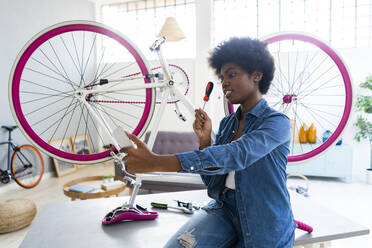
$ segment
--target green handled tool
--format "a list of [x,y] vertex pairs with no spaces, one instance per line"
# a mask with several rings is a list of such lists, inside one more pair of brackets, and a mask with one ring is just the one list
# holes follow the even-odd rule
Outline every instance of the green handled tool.
[[168,206],[168,204],[160,203],[151,202],[151,206],[154,208],[163,209],[174,209],[183,211],[185,213],[189,214],[193,214],[193,210],[191,208],[191,210],[185,207],[180,207]]

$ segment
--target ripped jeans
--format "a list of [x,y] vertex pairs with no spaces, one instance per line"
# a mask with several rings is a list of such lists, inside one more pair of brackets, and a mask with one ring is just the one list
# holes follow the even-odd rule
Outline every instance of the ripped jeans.
[[241,231],[238,214],[236,209],[235,190],[224,190],[222,197],[223,204],[222,208],[210,210],[200,210],[194,213],[194,216],[175,233],[165,246],[167,248],[195,248],[200,247],[205,248],[244,247],[244,243]]

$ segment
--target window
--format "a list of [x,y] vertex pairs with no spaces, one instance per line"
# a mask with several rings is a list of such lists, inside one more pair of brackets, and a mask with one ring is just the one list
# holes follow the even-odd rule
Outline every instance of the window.
[[276,0],[278,1],[266,0],[247,1],[245,0],[214,0],[214,6],[213,13],[214,17],[213,40],[214,44],[233,36],[247,36],[259,38],[269,34],[281,31],[299,31],[306,32],[313,34],[339,48],[364,47],[371,47],[372,15],[372,0]]
[[154,58],[154,54],[149,51],[149,48],[156,39],[159,32],[167,17],[171,16],[175,17],[186,38],[177,42],[168,42],[163,48],[166,58],[186,58],[195,56],[195,5],[194,0],[144,0],[140,1],[134,1],[122,3],[108,4],[101,5],[101,22],[118,30],[131,40],[142,52],[147,59]]

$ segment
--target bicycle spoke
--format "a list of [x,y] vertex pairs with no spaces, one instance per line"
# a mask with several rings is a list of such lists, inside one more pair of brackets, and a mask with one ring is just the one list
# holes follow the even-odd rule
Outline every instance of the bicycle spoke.
[[[86,87],[96,82],[98,79],[97,75],[101,65],[106,49],[104,47],[104,49],[102,53],[101,57],[99,61],[99,63],[96,70],[95,74],[92,81],[88,83],[85,87]],[[106,63],[105,67],[107,65]]]
[[[341,120],[341,116],[336,114],[334,114],[330,112],[320,110],[316,108],[311,108],[312,110],[317,112],[321,112],[328,115],[340,118]],[[301,105],[305,106],[305,105],[300,102]]]
[[75,144],[76,142],[76,137],[78,133],[79,127],[80,129],[80,125],[84,112],[83,114],[84,108],[81,108],[81,106],[79,107],[82,109],[79,119],[75,134],[73,137],[74,137],[73,143]]
[[[64,118],[64,116],[62,116],[62,117],[58,119],[50,125],[42,132],[37,135],[41,136],[52,127]],[[72,105],[70,105],[64,108],[64,109],[68,110]],[[73,110],[69,110],[66,114],[66,115],[70,113]],[[77,104],[78,106],[78,102],[77,102],[73,104],[76,106]],[[47,142],[50,143],[51,139]]]
[[[280,64],[280,55],[279,57],[280,50],[280,46],[279,44],[279,48],[277,52],[278,63],[275,62],[277,68],[279,68],[279,72],[281,71],[281,67],[279,66]],[[282,73],[279,73],[280,77],[278,78],[281,88],[281,93],[284,94],[284,89],[282,81]]]
[[87,62],[85,65],[85,67],[83,73],[83,77],[84,77],[86,70],[88,66],[88,64],[90,60],[91,55],[96,39],[97,34],[95,34],[94,39],[92,43],[92,45],[90,49],[88,57]]
[[61,41],[62,41],[64,47],[69,55],[69,56],[72,61],[74,65],[76,70],[77,70],[78,74],[80,74],[79,71],[79,70],[76,64],[74,59],[73,58],[73,57],[70,52],[69,49],[68,49],[66,44],[62,36],[59,36]]
[[[66,98],[65,97],[67,96],[61,96],[64,94],[69,92],[62,92],[64,93],[52,95],[48,96],[35,99],[24,102],[22,102],[20,103],[25,104],[38,101],[47,99],[55,96],[60,97]],[[70,97],[74,97],[73,95],[69,95]]]
[[64,72],[64,76],[63,74],[44,51],[44,50],[40,48],[40,51],[53,67],[68,81],[72,82],[68,76],[68,75],[63,65],[60,60],[60,59],[55,50],[50,41],[48,42],[52,50],[56,56],[58,62]]
[[[68,76],[68,74],[67,74],[65,69],[54,47],[51,43],[50,41],[48,42],[51,48],[57,59],[57,60],[64,71],[66,75],[67,80],[70,82],[71,82],[71,86],[74,88],[72,89],[76,89],[72,86],[73,83],[76,87],[78,86],[74,83],[72,81]],[[47,57],[49,56],[44,55]]]
[[80,79],[82,74],[82,69],[80,64],[79,61],[80,61],[79,56],[77,50],[76,41],[75,43],[74,33],[71,32],[71,35],[74,46],[74,49],[76,57],[77,63],[79,67],[79,71],[78,72],[80,76]]
[[72,84],[70,84],[73,88],[72,83],[69,79],[65,78],[65,76],[61,74],[61,73],[54,70],[40,61],[32,57],[31,58],[31,59],[44,67],[53,72],[57,75],[60,76],[65,80],[68,80],[65,82],[69,82]]
[[[120,71],[128,68],[133,65],[135,65],[135,62],[131,63],[130,64],[118,69],[113,72],[109,73],[111,74],[105,75],[103,73],[102,77],[104,78],[107,78],[112,75]],[[119,82],[115,84],[114,83],[113,87],[121,83]],[[106,70],[105,74],[107,72]]]
[[20,80],[31,84],[36,85],[40,87],[48,89],[54,91],[58,92],[62,94],[66,94],[66,96],[68,92],[74,92],[72,91],[74,90],[65,92],[49,87],[45,86],[35,82],[29,80],[23,79]]
[[[75,107],[74,107],[70,118],[67,125],[63,136],[62,139],[63,141],[66,137],[67,131],[68,131],[71,123],[71,121],[75,112],[76,107],[77,107],[75,103]],[[81,103],[82,102],[78,103],[81,104]]]
[[[321,77],[325,75],[329,75],[329,70],[331,70],[331,69],[336,67],[333,64],[331,67],[326,70],[326,71],[319,75],[316,79],[312,80],[313,82],[317,82]],[[304,89],[302,90],[304,91],[298,91],[299,96],[301,94],[312,86],[311,83],[309,86]],[[330,81],[331,80],[333,79],[329,79],[326,83]],[[336,77],[337,77],[337,75],[333,76]]]
[[[319,126],[324,130],[325,130],[323,126],[318,120],[318,118],[315,118],[317,117],[313,115],[309,110],[310,109],[306,109],[307,112],[312,116],[312,120],[314,121],[313,123],[319,127]],[[320,137],[318,136],[320,135],[316,135],[316,140],[320,141],[318,142],[320,145],[321,141],[318,137]],[[298,117],[300,118],[299,115]]]
[[[113,124],[114,122],[115,127],[119,127],[119,126],[115,121],[109,113],[108,115],[108,112],[103,109],[101,105],[102,104],[97,104],[97,105],[101,107],[100,108],[99,110],[105,113],[108,118],[112,121]],[[95,106],[97,108],[98,110],[97,106]]]
[[287,79],[288,89],[289,91],[291,87],[290,80],[290,66],[289,68],[290,62],[290,57],[288,53],[287,58]]
[[[292,148],[294,148],[295,140],[297,136],[296,137],[297,117],[296,115],[297,111],[297,103],[296,101],[295,109],[292,109],[292,111],[294,115],[293,123],[294,121],[293,132],[291,129],[292,144]],[[291,155],[293,155],[294,149],[291,149]],[[292,124],[291,122],[291,126],[292,128]]]
[[25,67],[25,70],[29,70],[31,71],[47,77],[50,78],[54,79],[58,81],[62,82],[66,84],[71,85],[69,82],[65,81],[62,80],[52,76],[46,74],[32,69],[28,67]]
[[115,64],[111,64],[107,69],[105,69],[108,64],[105,64],[103,68],[97,77],[97,81],[99,77],[100,78],[101,78],[101,74],[102,75],[112,68]]
[[[278,71],[281,76],[279,77],[282,78],[282,76],[287,83],[288,83],[288,81],[282,71],[280,64],[277,64],[277,69],[279,69]],[[282,94],[285,94],[285,92],[283,84],[281,82]]]
[[[38,92],[26,91],[20,91],[20,93],[35,95],[41,95],[50,96],[54,96],[63,95],[63,93],[61,94],[55,95],[57,94],[51,94]],[[66,97],[65,95],[64,97]]]
[[[315,53],[307,64],[306,63],[308,59],[309,53],[307,53],[307,56],[305,62],[304,67],[300,74],[298,76],[294,81],[293,83],[294,85],[301,76],[301,81],[304,82],[306,81],[302,79],[304,78],[303,77],[305,73],[310,66],[311,64],[317,56],[319,52],[317,50],[316,53]],[[299,91],[303,84],[304,83],[299,83],[299,85],[297,89],[293,90],[293,92],[297,92]],[[311,75],[310,73],[309,75]]]
[[[321,118],[330,124],[332,125],[330,126],[336,127],[336,125],[328,120],[328,119],[323,117],[318,113],[314,113],[315,115]],[[314,112],[313,110],[308,107],[302,104],[301,104],[306,110],[310,112]],[[314,114],[313,116],[315,117]]]
[[302,103],[306,105],[311,105],[322,106],[325,107],[323,106],[336,107],[344,107],[344,105],[329,104],[321,104],[307,103],[301,101]]
[[[55,122],[59,122],[57,121],[64,119],[64,117],[69,113],[68,111],[71,106],[72,106],[72,102],[76,99],[74,98],[73,98],[68,106],[69,106],[66,110],[62,117],[58,120]],[[48,143],[50,143],[50,142],[53,138],[56,132],[60,125],[61,125],[62,121],[60,121],[55,130],[53,134],[49,140]],[[45,131],[40,134],[41,136]]]
[[[296,116],[295,114],[297,120],[298,119],[299,119],[300,123],[305,123],[296,112]],[[299,142],[302,153],[304,153],[304,151],[303,144],[300,142]],[[298,130],[300,130],[299,128]]]
[[[108,115],[109,115],[113,118],[120,122],[131,129],[132,130],[134,130],[134,127],[133,127],[119,119],[115,116],[111,114],[109,114],[106,110],[101,110],[104,112]],[[102,109],[105,107],[109,109],[113,110],[120,113],[128,115],[127,113],[123,112],[113,108],[107,107],[109,106],[104,106],[100,104],[98,104],[101,108]],[[138,118],[134,116],[130,116],[137,119],[138,119]]]
[[323,83],[318,87],[314,89],[313,88],[310,92],[306,92],[306,95],[305,93],[304,95],[305,92],[301,93],[303,94],[302,96],[302,98],[306,98],[304,97],[308,96],[316,91],[323,88],[321,87],[325,85],[328,83],[332,80],[338,77],[340,75],[337,75],[328,80],[324,83]]
[[[84,114],[84,110],[86,109],[86,106],[81,104],[80,103],[79,107],[81,111],[80,117],[79,118],[79,122],[75,132],[74,138],[72,142],[74,143],[72,144],[76,144],[76,138],[78,134],[80,127],[80,125],[82,118],[84,119],[85,127],[87,127],[88,119],[88,109],[87,112],[87,119]],[[93,142],[94,144],[94,140],[91,137],[89,129],[88,132],[88,136],[90,137],[92,145],[92,147],[94,147]],[[86,134],[87,134],[87,130],[86,130],[81,133]]]
[[[85,120],[86,122],[86,126],[85,131],[86,129],[85,133],[89,132],[88,133],[88,134],[91,140],[93,141],[90,131],[88,127],[88,125],[89,117],[90,117],[92,121],[91,121],[97,132],[97,133],[99,136],[102,142],[103,145],[104,143],[104,141],[95,123],[96,120],[92,118],[92,116],[90,114],[88,108],[87,111],[87,119]],[[92,142],[93,148],[95,150],[93,143],[95,142]]]
[[274,81],[274,83],[273,81],[271,85],[270,85],[270,89],[273,89],[271,87],[275,87],[273,88],[275,89],[277,93],[282,94],[283,94],[283,91],[280,91],[280,90],[276,85],[275,83],[279,81],[276,80],[278,80],[275,76]]
[[[293,91],[294,81],[296,76],[296,72],[298,61],[298,55],[299,51],[297,48],[296,55],[296,60],[294,68],[293,77],[293,81],[290,87],[290,91],[288,91],[292,93]],[[289,69],[289,64],[288,67]]]
[[32,112],[25,113],[25,116],[27,116],[31,114],[36,112],[37,111],[38,111],[47,107],[50,107],[52,105],[65,99],[69,97],[64,97],[61,99],[59,99],[53,102],[46,105],[44,105],[35,110],[31,111]]
[[[311,82],[309,81],[308,81],[311,76],[315,74],[313,73],[320,68],[320,67],[324,62],[327,58],[328,57],[324,57],[324,58],[314,70],[310,72],[306,79],[304,79],[297,90],[293,92],[300,92],[300,90],[301,86],[305,85],[307,82]],[[311,84],[310,85],[311,87]],[[298,96],[298,93],[297,94]]]
[[[68,108],[70,107],[68,106],[66,107],[65,107],[49,115],[38,121],[31,124],[34,128],[35,127],[39,124],[55,115]],[[73,104],[76,104],[74,105],[80,104],[82,103],[77,102]]]
[[83,74],[83,67],[84,55],[85,39],[85,32],[83,32],[83,40],[82,51],[81,55],[82,53],[81,60],[81,73],[80,77],[81,76],[79,84],[79,88],[81,87],[81,83],[82,83],[84,77]]

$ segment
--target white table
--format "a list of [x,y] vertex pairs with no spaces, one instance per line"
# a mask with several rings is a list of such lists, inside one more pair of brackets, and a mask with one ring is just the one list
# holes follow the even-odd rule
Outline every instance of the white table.
[[[21,244],[20,248],[36,247],[40,248],[45,247],[61,248],[70,247],[88,248],[97,247],[137,247],[141,248],[148,247],[162,247],[176,230],[182,226],[191,216],[177,211],[157,210],[160,216],[155,220],[149,221],[123,222],[107,226],[101,225],[101,220],[108,212],[124,203],[130,197],[116,197],[114,198],[102,198],[89,200],[54,203],[46,205],[35,219],[30,230]],[[312,235],[297,229],[295,246],[302,247],[326,247],[331,240],[369,234],[368,229],[346,218],[314,204],[308,199],[294,193],[292,197],[292,206],[296,220],[297,219],[314,227]],[[137,196],[136,203],[148,208],[151,202],[172,202],[173,200],[207,202],[209,199],[205,189],[204,190],[190,191],[141,195]]]

